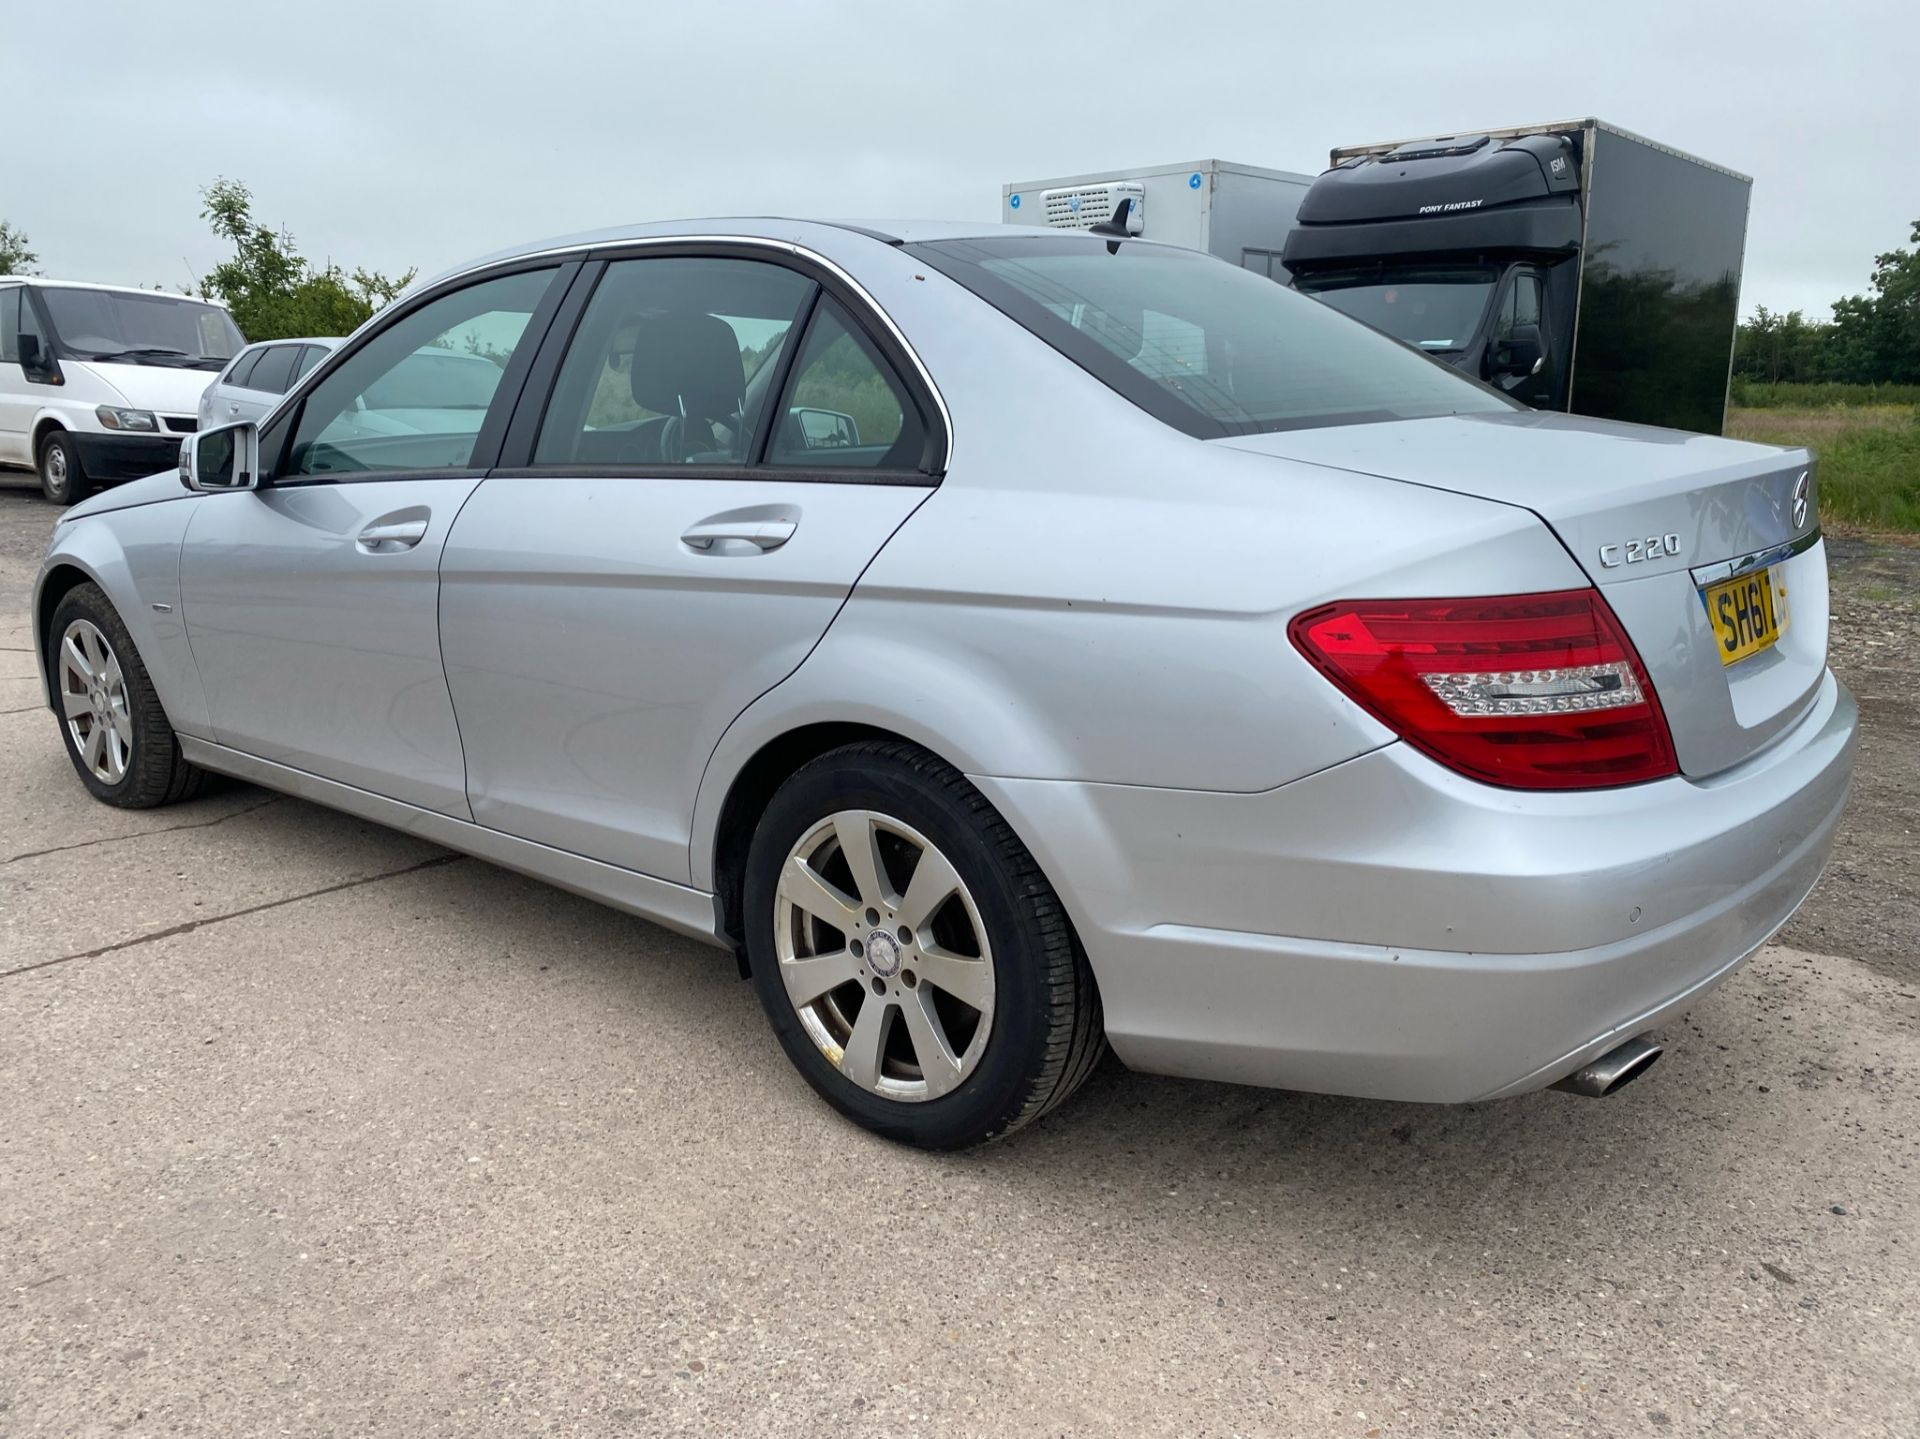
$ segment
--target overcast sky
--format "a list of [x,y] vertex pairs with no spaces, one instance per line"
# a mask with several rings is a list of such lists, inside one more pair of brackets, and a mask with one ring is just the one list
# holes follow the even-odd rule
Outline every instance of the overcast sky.
[[289,227],[306,255],[393,272],[417,264],[427,273],[518,240],[625,221],[731,214],[996,218],[1002,181],[1208,157],[1317,173],[1332,145],[1592,114],[1755,177],[1742,305],[1823,312],[1836,296],[1865,290],[1873,254],[1904,243],[1920,208],[1920,5],[1911,0],[1615,0],[1551,6],[1178,0],[773,3],[353,0],[35,4],[0,0],[0,55],[8,57],[8,138],[0,157],[0,216],[27,231],[45,274],[110,282],[188,285],[223,253],[199,217],[199,189],[221,175],[248,183],[261,218]]

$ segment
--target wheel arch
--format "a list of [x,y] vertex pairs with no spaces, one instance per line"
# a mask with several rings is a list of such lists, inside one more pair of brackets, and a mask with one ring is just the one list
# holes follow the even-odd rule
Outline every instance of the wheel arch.
[[100,584],[97,576],[73,560],[64,558],[49,567],[43,574],[37,588],[33,608],[34,627],[33,634],[44,698],[50,709],[57,706],[54,679],[52,622],[55,611],[66,595],[84,583]]
[[[848,744],[869,740],[919,741],[875,725],[846,721],[818,721],[787,730],[768,738],[734,771],[714,812],[710,840],[702,846],[696,837],[696,855],[704,854],[710,863],[704,882],[714,895],[716,932],[721,941],[735,951],[743,975],[748,972],[743,933],[743,889],[747,855],[757,823],[777,790],[795,772],[816,757]],[[703,880],[696,864],[696,884]]]
[[43,411],[36,417],[31,430],[29,448],[30,457],[37,474],[41,459],[41,449],[47,437],[54,432],[72,432],[72,426],[68,424],[65,417],[54,411]]

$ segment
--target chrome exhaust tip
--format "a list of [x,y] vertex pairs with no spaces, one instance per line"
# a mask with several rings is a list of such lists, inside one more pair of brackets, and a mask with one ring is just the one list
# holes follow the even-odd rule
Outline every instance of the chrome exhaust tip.
[[1552,1085],[1551,1088],[1590,1098],[1603,1098],[1617,1091],[1650,1069],[1663,1053],[1663,1046],[1642,1035],[1629,1040]]

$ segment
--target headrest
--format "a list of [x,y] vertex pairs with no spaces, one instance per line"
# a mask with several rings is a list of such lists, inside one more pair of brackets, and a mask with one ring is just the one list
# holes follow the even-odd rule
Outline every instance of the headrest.
[[658,413],[704,419],[725,419],[739,412],[744,402],[745,372],[735,332],[724,320],[705,313],[668,313],[643,317],[638,324],[630,366],[630,389],[636,404]]

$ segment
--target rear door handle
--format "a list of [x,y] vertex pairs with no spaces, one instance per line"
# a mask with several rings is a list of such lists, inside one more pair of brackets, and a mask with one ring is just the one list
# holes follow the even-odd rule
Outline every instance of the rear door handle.
[[421,517],[398,520],[378,520],[366,526],[358,535],[358,545],[371,553],[391,553],[412,549],[423,539],[428,529],[428,518]]
[[683,533],[681,540],[690,548],[703,553],[722,554],[748,554],[747,546],[758,552],[772,551],[785,544],[797,530],[797,521],[782,519],[739,520],[719,519],[696,524]]

